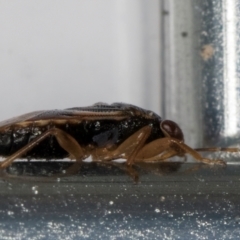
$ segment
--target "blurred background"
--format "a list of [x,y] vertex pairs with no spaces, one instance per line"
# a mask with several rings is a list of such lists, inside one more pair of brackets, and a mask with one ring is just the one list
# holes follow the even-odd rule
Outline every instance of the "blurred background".
[[6,99],[6,104],[1,104],[1,117],[3,118],[38,109],[64,108],[75,106],[87,106],[99,101],[111,103],[117,101],[127,102],[145,107],[150,107],[159,112],[160,100],[160,2],[155,0],[150,2],[144,1],[81,0],[63,1],[35,1],[25,0],[21,2],[0,1],[0,29],[1,33],[0,48],[1,53],[0,60],[1,95]]
[[116,102],[128,102],[155,111],[163,117],[176,121],[183,129],[186,142],[193,147],[223,145],[229,145],[229,140],[234,139],[239,131],[239,21],[239,0],[214,1],[210,0],[187,0],[181,1],[165,0],[132,0],[103,0],[39,1],[24,0],[20,1],[0,1],[0,73],[2,102],[0,108],[0,120],[37,110],[58,109],[79,106],[86,106],[100,101],[109,103]]
[[[8,1],[0,0],[0,93],[1,97],[0,112],[0,120],[37,110],[58,109],[79,106],[87,106],[97,102],[125,102],[137,105],[154,111],[164,118],[176,121],[181,127],[185,135],[186,143],[193,147],[209,146],[231,146],[239,142],[240,116],[239,109],[240,83],[239,79],[240,45],[240,0],[49,0],[34,0]],[[145,166],[142,170],[139,184],[135,184],[125,171],[87,164],[83,168],[79,175],[67,178],[38,180],[35,176],[17,179],[2,176],[0,171],[0,239],[107,239],[111,236],[116,239],[240,239],[239,170],[239,155],[233,164],[228,164],[226,168],[190,164],[172,163]]]

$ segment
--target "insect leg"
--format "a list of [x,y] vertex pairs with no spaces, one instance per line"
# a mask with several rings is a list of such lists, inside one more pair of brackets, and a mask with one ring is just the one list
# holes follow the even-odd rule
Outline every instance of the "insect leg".
[[91,153],[93,157],[94,160],[108,161],[113,160],[119,158],[126,158],[128,162],[132,162],[132,160],[138,151],[141,149],[145,142],[151,132],[151,126],[145,126],[133,134],[120,145],[115,149],[111,150],[104,148],[100,149],[96,149],[94,153]]
[[165,154],[166,154],[171,150],[170,145],[168,141],[166,141],[166,138],[160,138],[162,139],[158,139],[147,144],[140,149],[136,157],[136,161],[138,162],[143,161],[141,162],[152,161],[156,161],[165,159],[166,157],[176,156],[176,151],[172,150],[173,151],[171,155],[170,153],[170,156],[163,157],[164,155]]
[[186,161],[186,157],[185,155],[183,156],[181,155],[173,149],[167,149],[162,152],[160,152],[155,156],[150,157],[146,158],[146,156],[144,153],[145,158],[144,158],[142,153],[138,154],[135,161],[138,162],[140,161],[145,162],[149,162],[164,161],[170,158],[175,156],[179,156],[184,157],[184,161]]
[[145,126],[136,132],[127,139],[117,148],[113,150],[101,149],[96,149],[95,153],[92,154],[94,160],[110,161],[119,158],[126,158],[127,160],[127,165],[124,169],[134,180],[136,183],[138,180],[138,175],[136,171],[132,168],[132,165],[138,152],[143,146],[146,140],[149,136],[151,132],[152,128],[151,126]]
[[71,155],[78,161],[83,159],[84,155],[82,148],[74,138],[65,132],[57,128],[53,128],[48,130],[33,140],[24,147],[5,159],[4,161],[0,163],[0,168],[4,169],[11,165],[11,164],[15,159],[19,158],[24,154],[33,148],[47,137],[51,135],[55,136],[60,146]]
[[158,139],[144,146],[138,153],[136,157],[136,161],[139,162],[144,161],[161,161],[173,156],[182,156],[186,153],[190,154],[193,157],[197,160],[204,163],[209,164],[218,164],[225,165],[225,162],[221,160],[212,160],[205,158],[204,158],[196,151],[190,147],[179,140],[174,138],[167,137],[165,138]]
[[203,163],[205,163],[211,165],[217,164],[222,165],[226,165],[226,163],[222,160],[216,159],[218,160],[212,160],[207,158],[203,158],[199,153],[187,145],[180,141],[176,139],[171,138],[171,144],[177,146],[181,148],[184,152],[189,154],[197,160]]
[[215,152],[239,152],[240,150],[239,148],[231,148],[225,147],[227,148],[219,147],[210,147],[208,148],[197,148],[193,149],[196,151],[200,151]]
[[[139,151],[143,146],[150,134],[152,129],[150,126],[146,126],[145,128],[144,126],[144,132],[143,129],[141,129],[142,131],[141,135],[139,136],[139,140],[138,144],[133,150],[130,155],[127,159],[127,165],[130,166],[132,165],[134,161],[136,156]],[[127,140],[133,141],[133,139],[131,139],[131,137]]]
[[135,183],[138,183],[139,179],[138,172],[131,166],[129,166],[125,164],[115,162],[111,161],[107,161],[103,162],[100,162],[100,164],[104,166],[104,165],[109,166],[107,165],[113,166],[119,169],[124,171],[132,178]]

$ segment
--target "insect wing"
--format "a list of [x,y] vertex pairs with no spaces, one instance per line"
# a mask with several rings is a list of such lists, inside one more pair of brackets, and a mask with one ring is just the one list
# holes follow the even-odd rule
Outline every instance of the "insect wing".
[[0,122],[0,130],[1,128],[5,128],[7,127],[18,123],[23,122],[36,116],[37,116],[43,112],[45,111],[36,111],[34,112],[33,112],[25,114],[15,117],[5,120]]
[[77,108],[73,108],[62,110],[39,111],[29,113],[0,122],[0,130],[5,129],[11,126],[16,125],[20,125],[24,126],[34,122],[41,122],[58,121],[64,120],[68,121],[74,120],[72,121],[91,120],[89,121],[110,119],[121,120],[126,118],[130,115],[127,111],[122,111],[118,109],[110,107],[108,108],[100,108],[95,106],[93,107]]

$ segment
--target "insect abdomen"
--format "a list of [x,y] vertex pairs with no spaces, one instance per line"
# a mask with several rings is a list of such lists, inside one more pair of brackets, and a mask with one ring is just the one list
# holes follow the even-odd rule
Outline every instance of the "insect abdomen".
[[13,133],[10,132],[6,133],[0,134],[0,155],[4,156],[8,156],[10,154],[13,141],[12,138],[12,134]]
[[[35,138],[37,137],[36,133],[32,128],[31,130],[22,128],[24,129],[13,131],[9,131],[4,133],[0,133],[0,155],[4,157],[6,157],[10,155],[23,148],[24,147]],[[32,149],[28,151],[25,155],[21,156],[24,158],[43,159],[50,159],[63,158],[68,156],[67,152],[63,149],[61,148],[56,139],[54,136],[49,136],[44,140],[37,145]]]

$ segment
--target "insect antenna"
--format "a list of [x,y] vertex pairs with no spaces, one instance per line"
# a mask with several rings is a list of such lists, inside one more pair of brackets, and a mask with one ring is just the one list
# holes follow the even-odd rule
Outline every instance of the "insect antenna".
[[203,151],[210,152],[240,152],[240,149],[238,148],[232,148],[216,147],[210,147],[208,148],[195,148],[194,150],[199,152]]

